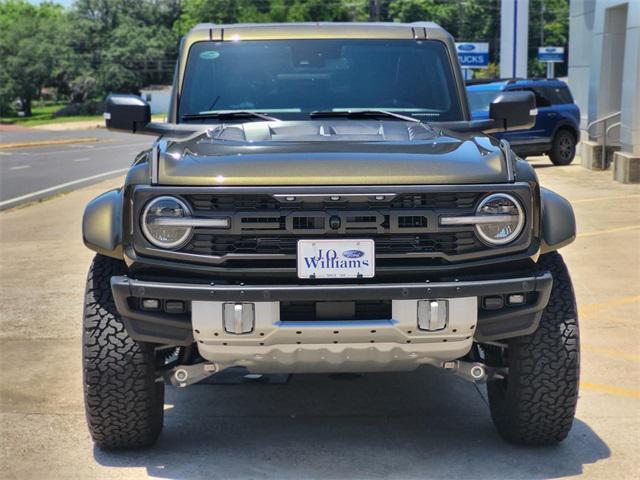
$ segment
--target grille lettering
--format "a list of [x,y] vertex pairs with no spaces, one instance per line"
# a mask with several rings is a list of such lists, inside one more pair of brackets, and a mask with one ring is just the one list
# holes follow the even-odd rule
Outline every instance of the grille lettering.
[[387,210],[371,211],[346,211],[299,211],[281,212],[279,216],[271,212],[262,214],[254,212],[240,212],[228,214],[232,217],[232,232],[239,234],[253,232],[259,232],[263,234],[316,234],[331,233],[338,234],[361,233],[379,234],[390,233],[423,233],[436,231],[436,214],[432,211],[415,211],[409,216],[404,210],[394,211]]

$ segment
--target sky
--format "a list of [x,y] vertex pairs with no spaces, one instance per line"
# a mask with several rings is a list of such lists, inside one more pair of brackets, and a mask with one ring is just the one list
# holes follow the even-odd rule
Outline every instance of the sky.
[[[74,0],[52,0],[54,4],[55,3],[60,4],[66,7],[70,7]],[[41,3],[46,0],[29,0],[30,3],[37,4]]]

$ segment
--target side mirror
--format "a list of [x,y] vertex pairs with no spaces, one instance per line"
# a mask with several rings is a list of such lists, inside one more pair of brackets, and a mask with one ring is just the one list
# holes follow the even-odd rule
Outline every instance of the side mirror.
[[527,91],[515,91],[513,92],[504,92],[494,99],[489,108],[489,118],[495,121],[495,125],[498,130],[511,130],[528,129],[534,127],[537,113],[534,93]]
[[110,130],[132,133],[146,133],[146,127],[151,121],[150,107],[148,103],[139,97],[132,95],[111,95],[107,97],[104,116],[106,127]]
[[167,138],[173,138],[180,139],[194,135],[201,134],[206,130],[206,126],[198,125],[179,125],[168,123],[159,123],[151,122],[150,106],[147,102],[139,97],[132,95],[109,95],[106,100],[104,117],[106,126],[109,130],[130,133],[149,135]]

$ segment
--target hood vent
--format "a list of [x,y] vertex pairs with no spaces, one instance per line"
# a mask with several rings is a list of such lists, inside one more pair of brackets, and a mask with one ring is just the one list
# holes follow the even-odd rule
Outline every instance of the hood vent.
[[222,141],[245,142],[294,142],[309,141],[320,142],[324,141],[365,142],[383,142],[388,141],[399,142],[428,141],[436,138],[436,132],[426,125],[413,122],[391,121],[351,121],[337,120],[332,122],[325,121],[283,122],[259,122],[240,124],[226,124],[218,125],[208,130],[206,137],[200,141],[204,143]]

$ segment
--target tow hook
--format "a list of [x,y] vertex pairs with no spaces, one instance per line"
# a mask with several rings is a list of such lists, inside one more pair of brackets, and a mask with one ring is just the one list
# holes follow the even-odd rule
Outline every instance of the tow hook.
[[448,370],[461,377],[474,383],[484,383],[490,380],[501,379],[505,378],[507,372],[507,368],[496,368],[477,362],[470,362],[455,360],[457,361],[446,361],[442,363],[442,368]]
[[217,366],[213,363],[201,363],[193,365],[180,365],[172,368],[162,373],[165,380],[169,382],[173,385],[182,388],[201,381],[202,380],[217,372]]

